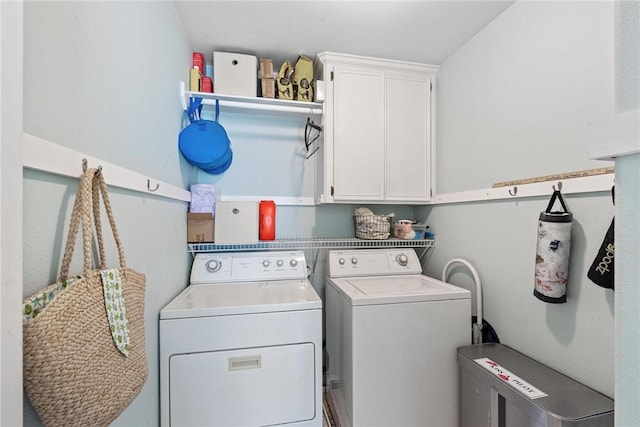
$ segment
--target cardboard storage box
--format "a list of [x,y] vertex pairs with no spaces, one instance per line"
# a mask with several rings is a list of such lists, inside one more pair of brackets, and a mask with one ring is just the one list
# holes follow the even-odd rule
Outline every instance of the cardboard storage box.
[[262,97],[267,98],[275,98],[275,79],[273,78],[261,78],[261,83]]
[[219,244],[254,244],[259,242],[259,206],[258,202],[241,202],[217,201],[216,203],[214,243]]
[[195,243],[214,242],[214,235],[215,225],[213,215],[210,213],[187,213],[187,243]]
[[258,63],[257,57],[243,54],[223,52],[214,52],[213,55],[214,92],[221,94],[253,97],[257,97]]
[[260,78],[274,78],[273,63],[271,59],[260,59]]

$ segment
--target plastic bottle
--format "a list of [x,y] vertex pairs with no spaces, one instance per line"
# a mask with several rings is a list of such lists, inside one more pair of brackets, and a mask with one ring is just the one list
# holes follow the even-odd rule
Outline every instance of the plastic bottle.
[[276,206],[274,201],[270,200],[264,200],[260,201],[259,208],[259,240],[275,240],[275,232],[276,210]]

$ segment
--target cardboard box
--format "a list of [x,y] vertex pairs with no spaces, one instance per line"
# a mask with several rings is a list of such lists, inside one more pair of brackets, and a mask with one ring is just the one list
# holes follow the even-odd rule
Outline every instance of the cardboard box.
[[216,93],[241,96],[253,97],[257,97],[258,63],[257,57],[243,54],[224,52],[213,52],[214,80],[214,89]]
[[190,70],[190,91],[195,92],[201,91],[200,90],[200,85],[201,73],[198,69],[193,68],[191,69]]
[[273,64],[271,59],[260,59],[260,78],[274,78]]
[[219,244],[254,244],[259,242],[259,206],[258,202],[241,202],[217,201],[216,203],[214,243]]
[[262,97],[265,98],[275,98],[275,79],[273,78],[263,78],[261,79],[261,83]]
[[215,224],[213,216],[211,213],[187,213],[187,243],[196,243],[213,242],[214,240]]

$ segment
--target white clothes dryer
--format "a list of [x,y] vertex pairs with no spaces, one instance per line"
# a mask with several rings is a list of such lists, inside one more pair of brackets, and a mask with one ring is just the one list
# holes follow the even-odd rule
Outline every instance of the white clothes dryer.
[[326,380],[332,412],[342,427],[403,426],[453,427],[458,425],[458,371],[456,359],[458,347],[471,344],[471,297],[469,291],[423,275],[419,260],[413,248],[397,249],[367,249],[347,251],[330,251],[328,258],[328,273],[325,286],[327,364]]
[[191,273],[190,285],[161,310],[159,323],[160,339],[160,354],[161,426],[268,426],[284,424],[299,427],[322,427],[322,303],[307,277],[306,261],[301,251],[285,252],[201,253],[195,256]]

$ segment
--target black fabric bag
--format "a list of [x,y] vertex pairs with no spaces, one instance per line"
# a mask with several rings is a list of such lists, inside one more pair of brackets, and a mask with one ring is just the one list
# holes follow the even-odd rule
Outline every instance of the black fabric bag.
[[[604,288],[610,289],[614,289],[614,275],[615,253],[615,244],[614,235],[615,225],[614,227],[615,217],[611,222],[611,223],[606,233],[597,255],[594,260],[587,274],[587,277],[596,284]],[[612,188],[612,198],[614,198],[614,188]]]

